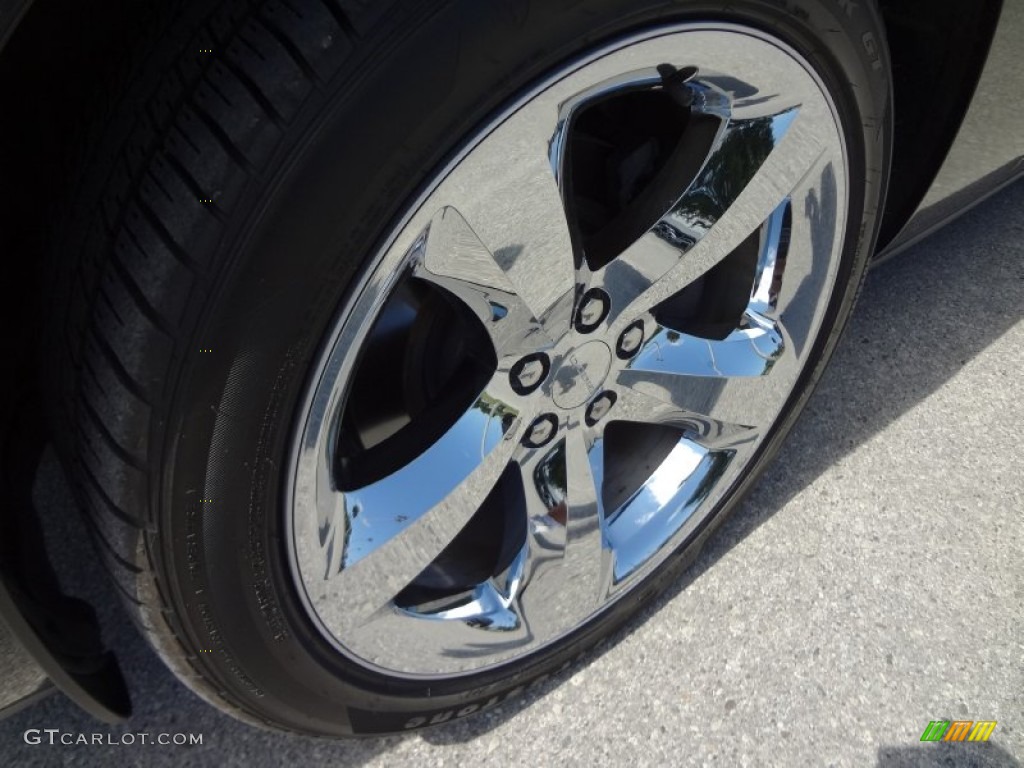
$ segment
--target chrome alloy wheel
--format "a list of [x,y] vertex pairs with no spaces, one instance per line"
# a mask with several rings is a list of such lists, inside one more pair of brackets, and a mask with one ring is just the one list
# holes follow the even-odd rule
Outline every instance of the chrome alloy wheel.
[[287,506],[291,571],[311,617],[338,650],[367,667],[402,677],[473,673],[527,655],[562,638],[614,604],[677,551],[734,489],[784,410],[817,339],[836,279],[846,228],[848,160],[834,105],[815,72],[795,51],[768,36],[729,25],[669,27],[615,43],[561,69],[474,136],[397,226],[343,309],[317,369],[296,434]]

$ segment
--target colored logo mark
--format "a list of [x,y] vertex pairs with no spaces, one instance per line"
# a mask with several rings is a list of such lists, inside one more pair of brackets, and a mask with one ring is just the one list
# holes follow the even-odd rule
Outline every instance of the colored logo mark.
[[974,741],[979,742],[988,741],[998,721],[930,721],[919,740],[924,741]]

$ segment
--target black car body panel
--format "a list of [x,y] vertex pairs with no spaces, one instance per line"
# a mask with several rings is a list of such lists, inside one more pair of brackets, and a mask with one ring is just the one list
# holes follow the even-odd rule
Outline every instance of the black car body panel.
[[[987,0],[974,7],[966,20],[962,4],[945,1],[882,0],[880,4],[890,27],[890,47],[895,51],[896,137],[894,172],[881,240],[880,259],[897,253],[1024,174],[1024,106],[1018,97],[1024,78],[1024,64],[1014,47],[1024,36],[1024,3]],[[70,669],[66,657],[53,649],[60,639],[40,637],[25,610],[18,608],[16,578],[6,563],[0,563],[0,672],[5,682],[0,694],[0,716],[47,692],[50,680],[97,716],[111,720],[126,712],[127,701],[119,701],[116,665],[102,670],[103,651],[96,652],[97,674],[91,681]],[[42,294],[42,286],[27,273],[5,282],[0,340],[5,376],[0,377],[0,402],[10,404],[0,414],[0,443],[9,443],[19,404],[30,395],[35,382],[27,381],[23,371],[32,369],[32,335],[24,327],[29,310]],[[58,24],[64,0],[0,0],[0,104],[4,104],[5,88],[20,72],[27,46],[13,45],[27,18]],[[26,260],[17,250],[23,239],[10,235],[18,222],[0,217],[0,251],[9,265]],[[22,504],[5,504],[0,514],[7,517],[32,515],[29,500]],[[9,200],[20,194],[8,175],[1,175],[0,195]],[[5,483],[22,482],[21,493],[31,495],[31,478],[13,479],[8,465]],[[25,531],[35,524],[7,525],[0,518],[0,531]],[[23,117],[0,107],[0,124]],[[61,52],[42,44],[39,56],[60,58]],[[953,62],[945,80],[941,71],[930,68],[937,62]],[[915,47],[930,54],[923,58],[911,52]],[[843,1],[840,5],[851,9],[855,4]],[[18,495],[5,487],[9,499]]]
[[0,51],[2,49],[24,15],[28,10],[34,0],[6,0],[0,4]]
[[[953,143],[934,172],[933,180],[910,218],[901,227],[899,232],[879,253],[879,257],[888,257],[909,246],[1002,188],[1024,175],[1024,106],[1018,96],[1024,80],[1024,67],[1019,54],[1019,42],[1024,34],[1024,3],[1004,2],[996,11],[992,36],[976,86],[972,91]],[[972,51],[944,51],[947,58],[962,60],[969,58]],[[936,90],[941,90],[941,83],[935,83]],[[899,85],[897,81],[897,101],[899,97]]]

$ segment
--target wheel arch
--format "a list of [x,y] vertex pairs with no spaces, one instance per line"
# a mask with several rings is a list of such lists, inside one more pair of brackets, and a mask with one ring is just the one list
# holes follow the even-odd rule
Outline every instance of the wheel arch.
[[969,107],[988,56],[991,43],[999,21],[1003,0],[980,0],[973,14],[963,14],[963,5],[955,0],[878,0],[886,26],[893,70],[894,110],[893,164],[878,248],[880,253],[890,244],[912,217],[926,196],[953,144]]

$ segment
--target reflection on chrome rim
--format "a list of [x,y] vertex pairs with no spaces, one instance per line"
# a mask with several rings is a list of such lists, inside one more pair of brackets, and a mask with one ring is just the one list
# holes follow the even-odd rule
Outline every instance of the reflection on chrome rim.
[[684,542],[733,487],[776,422],[808,359],[833,290],[846,226],[847,160],[834,105],[808,63],[776,39],[736,27],[687,25],[661,30],[615,44],[561,70],[479,133],[401,223],[339,318],[298,425],[286,512],[292,570],[311,617],[337,649],[366,666],[406,677],[471,673],[525,655],[566,635],[622,597]]

